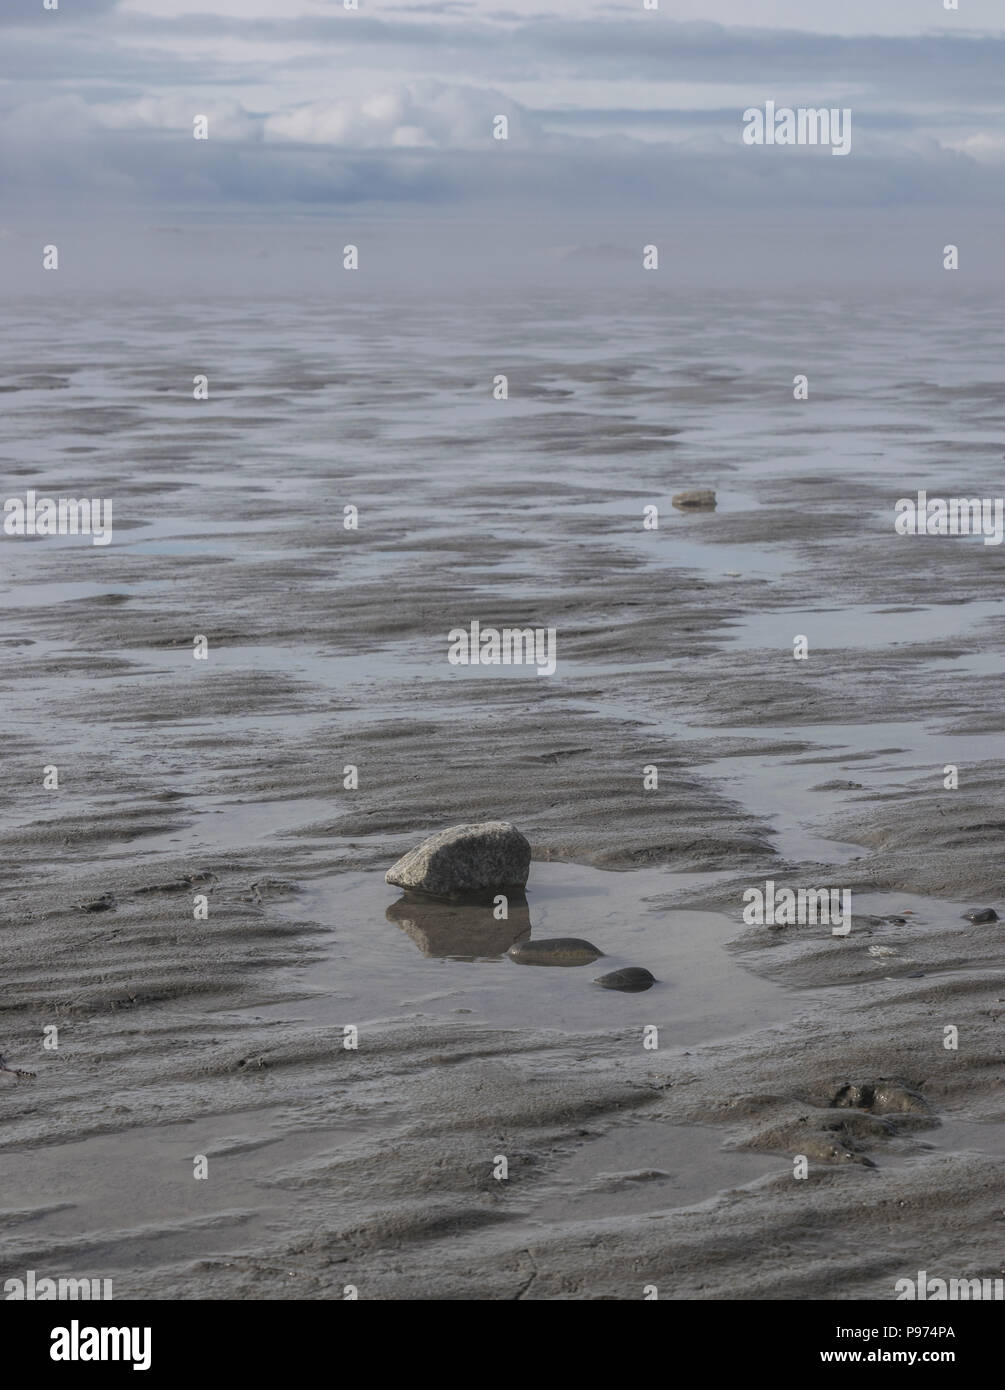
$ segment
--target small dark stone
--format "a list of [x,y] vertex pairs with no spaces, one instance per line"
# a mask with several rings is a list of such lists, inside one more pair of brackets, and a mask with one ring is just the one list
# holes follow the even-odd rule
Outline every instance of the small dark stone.
[[102,897],[91,901],[78,903],[74,905],[77,910],[83,911],[89,913],[94,913],[106,911],[114,909],[116,905],[116,900],[112,894],[107,894]]
[[964,919],[976,924],[982,924],[994,922],[999,920],[998,915],[994,909],[988,908],[982,909],[974,909],[964,915]]
[[655,977],[645,968],[637,967],[626,967],[596,978],[594,982],[607,989],[612,989],[627,992],[640,992],[648,989],[656,983]]

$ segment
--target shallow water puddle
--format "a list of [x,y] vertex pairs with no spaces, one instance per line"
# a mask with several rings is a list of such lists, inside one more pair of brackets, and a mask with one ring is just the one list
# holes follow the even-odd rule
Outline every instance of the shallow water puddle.
[[[495,921],[490,908],[457,907],[404,895],[384,884],[380,873],[345,873],[312,880],[296,900],[275,905],[274,910],[298,920],[310,919],[332,928],[331,945],[322,960],[283,984],[310,993],[296,1004],[255,1010],[264,1016],[297,1016],[337,1024],[424,1014],[439,1017],[463,1012],[479,1023],[531,1029],[606,1030],[658,1025],[662,1047],[721,1037],[789,1019],[795,1007],[793,994],[744,970],[723,946],[738,934],[737,923],[720,913],[662,908],[650,899],[721,876],[673,874],[661,868],[615,873],[574,864],[534,862],[525,905],[512,904],[508,922]],[[591,965],[568,967],[519,965],[504,954],[508,946],[529,935],[531,940],[559,936],[584,937],[606,954]],[[659,982],[648,991],[630,995],[594,985],[595,977],[630,964],[648,968]]]
[[[779,854],[796,862],[843,863],[867,853],[862,847],[828,838],[813,824],[844,809],[851,798],[900,786],[919,768],[941,770],[946,763],[978,762],[988,757],[988,736],[932,732],[919,721],[864,724],[812,724],[724,730],[718,733],[755,738],[780,738],[815,743],[818,749],[792,755],[755,753],[697,762],[703,773],[719,781],[721,789],[754,815],[771,819],[776,830],[774,845]],[[717,731],[691,729],[692,737],[708,736]],[[842,767],[842,754],[849,764]],[[833,782],[852,784],[835,787]]]
[[[319,798],[293,798],[282,800],[235,802],[223,799],[203,799],[196,805],[180,803],[172,807],[172,813],[191,819],[191,824],[164,832],[135,836],[125,841],[120,839],[95,851],[102,857],[142,857],[149,854],[219,851],[244,847],[253,841],[292,831],[331,817],[333,813],[332,800]],[[123,842],[130,847],[124,856]]]
[[847,607],[809,610],[782,609],[764,613],[754,613],[728,622],[725,635],[732,646],[747,649],[776,648],[791,655],[794,637],[798,634],[806,635],[811,650],[889,648],[901,644],[953,641],[967,634],[971,641],[973,630],[983,621],[1002,617],[1001,599],[962,604],[949,604],[904,608],[879,607],[875,605],[851,605]]
[[792,1171],[786,1157],[722,1148],[720,1133],[706,1126],[672,1124],[649,1120],[624,1125],[601,1137],[585,1140],[576,1151],[560,1160],[545,1193],[529,1214],[531,1219],[546,1222],[581,1219],[586,1204],[592,1218],[680,1208],[707,1201],[725,1190],[749,1183],[768,1174]]
[[785,549],[749,544],[735,545],[724,543],[712,544],[681,537],[675,534],[668,542],[666,552],[657,552],[650,560],[650,567],[656,569],[679,568],[694,569],[712,577],[779,579],[792,573],[797,567],[797,560]]
[[18,585],[14,588],[0,592],[4,606],[12,610],[23,608],[47,608],[53,604],[72,602],[81,599],[119,597],[128,598],[135,594],[148,593],[159,590],[162,586],[158,581],[141,581],[126,583],[104,584],[66,581]]
[[[136,1269],[170,1260],[186,1260],[259,1248],[275,1230],[286,1227],[285,1213],[298,1203],[298,1193],[274,1178],[287,1167],[329,1155],[342,1157],[357,1144],[364,1150],[373,1143],[374,1121],[316,1125],[297,1123],[292,1129],[290,1108],[275,1106],[160,1125],[143,1125],[33,1149],[29,1161],[17,1153],[0,1153],[0,1185],[6,1194],[16,1193],[16,1204],[0,1205],[0,1230],[9,1255],[24,1244],[28,1253],[46,1238],[57,1248],[66,1241],[65,1266],[58,1253],[49,1256],[45,1274],[79,1273],[99,1256],[102,1270]],[[193,1159],[198,1153],[208,1158],[212,1181],[193,1181]]]
[[701,726],[672,715],[656,717],[632,708],[619,699],[569,700],[569,709],[582,709],[602,717],[646,722],[661,734],[686,744],[729,739],[748,739],[755,744],[791,742],[792,752],[759,749],[718,757],[693,754],[692,767],[719,784],[717,789],[752,815],[771,824],[774,834],[772,844],[781,859],[801,863],[841,864],[868,853],[863,846],[834,839],[826,834],[826,821],[844,810],[856,797],[901,787],[920,769],[930,771],[950,764],[978,763],[987,759],[992,736],[939,731],[919,721]]
[[1005,1159],[1005,1121],[976,1121],[962,1120],[950,1114],[942,1118],[938,1129],[924,1134],[923,1141],[926,1146],[939,1152],[973,1153]]

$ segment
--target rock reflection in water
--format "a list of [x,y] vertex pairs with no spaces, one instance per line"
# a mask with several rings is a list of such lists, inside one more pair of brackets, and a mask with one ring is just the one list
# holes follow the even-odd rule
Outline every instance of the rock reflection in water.
[[386,918],[407,933],[426,956],[456,959],[501,959],[513,944],[530,937],[531,925],[526,899],[509,898],[507,920],[496,920],[493,905],[482,899],[445,901],[412,893],[406,893],[387,909]]

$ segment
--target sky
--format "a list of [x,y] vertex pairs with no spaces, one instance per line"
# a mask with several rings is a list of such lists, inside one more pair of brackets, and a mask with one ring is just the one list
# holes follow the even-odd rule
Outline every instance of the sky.
[[[888,228],[906,215],[950,241],[956,227],[984,238],[988,263],[1005,206],[1005,0],[958,0],[958,10],[936,0],[666,0],[647,10],[643,0],[360,0],[354,11],[341,0],[60,0],[54,12],[37,0],[0,0],[0,250],[69,220],[93,236],[102,225],[239,226],[270,251],[269,229],[312,219],[415,231],[479,225],[533,239],[547,226],[549,237],[601,245],[615,222],[644,228],[793,225],[847,242],[847,228]],[[752,147],[741,142],[743,111],[771,100],[779,106],[850,109],[853,146],[848,158],[833,158],[829,149]],[[192,139],[196,115],[208,117],[208,140]],[[508,139],[493,140],[493,121],[506,115]]]

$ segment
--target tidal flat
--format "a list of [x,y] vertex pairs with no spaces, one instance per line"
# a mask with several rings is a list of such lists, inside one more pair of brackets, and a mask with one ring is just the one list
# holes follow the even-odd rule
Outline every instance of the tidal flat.
[[[410,299],[319,304],[28,302],[10,307],[0,465],[5,493],[113,498],[114,539],[1,537],[3,984],[0,1053],[34,1080],[0,1072],[3,1273],[111,1277],[117,1298],[374,1299],[637,1299],[653,1284],[662,1299],[886,1299],[903,1276],[1001,1277],[1005,923],[966,920],[974,908],[1004,912],[1005,547],[893,530],[901,496],[1000,496],[1005,434],[1002,332],[991,303],[945,298],[937,313],[882,294],[848,304],[729,295],[534,298]],[[511,820],[533,846],[526,900],[506,919],[405,899],[383,874],[406,851],[446,825]],[[851,930],[744,924],[744,891],[775,885],[851,892]],[[451,664],[447,633],[481,627],[555,630],[555,669]],[[583,937],[605,954],[585,968],[528,970],[506,954],[515,940]],[[656,976],[644,993],[598,988],[594,977],[636,966]],[[710,488],[716,508],[675,509],[672,494]],[[795,402],[790,381],[806,369],[811,398]],[[511,397],[493,401],[492,376],[505,369]],[[209,400],[191,397],[199,370],[210,372]]]

